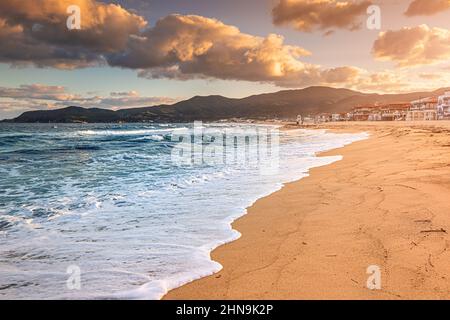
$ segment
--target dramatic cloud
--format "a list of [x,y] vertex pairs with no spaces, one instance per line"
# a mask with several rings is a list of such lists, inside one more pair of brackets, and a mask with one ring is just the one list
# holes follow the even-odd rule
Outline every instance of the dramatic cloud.
[[[64,69],[77,68],[107,64],[112,66],[136,70],[141,77],[152,78],[165,78],[182,80],[197,79],[210,79],[239,80],[272,83],[279,86],[290,87],[300,87],[312,85],[341,84],[351,81],[358,77],[359,69],[346,66],[329,69],[313,64],[303,62],[301,58],[311,53],[298,46],[286,45],[282,36],[271,34],[266,37],[259,37],[244,33],[234,26],[227,25],[217,20],[195,15],[170,15],[161,19],[152,27],[148,27],[145,19],[117,5],[103,3],[93,0],[37,0],[33,1],[11,0],[0,2],[0,61],[12,64],[23,64],[30,63],[42,67],[52,67]],[[312,6],[318,16],[313,25],[345,27],[356,27],[356,17],[370,3],[366,1],[355,3],[328,0],[319,1],[301,1]],[[69,31],[66,26],[67,6],[76,4],[81,8],[81,30]],[[280,5],[294,6],[293,12],[300,12],[296,8],[298,1],[282,1]]]
[[450,59],[450,30],[439,28],[431,28],[426,25],[422,25],[415,27],[405,27],[399,30],[382,32],[379,35],[373,46],[373,54],[377,59],[387,61],[393,61],[397,63],[399,67],[415,66],[433,64],[443,62]]
[[122,54],[113,54],[108,57],[109,65],[138,69],[140,76],[150,78],[169,78],[181,80],[186,80],[196,78],[212,78],[230,80],[240,80],[264,82],[270,82],[280,86],[289,87],[296,87],[308,85],[345,82],[357,72],[356,68],[344,67],[327,70],[315,65],[302,62],[299,58],[311,54],[304,49],[296,46],[285,45],[283,37],[272,34],[265,38],[257,37],[240,32],[236,27],[227,25],[217,20],[198,16],[191,16],[171,15],[158,21],[154,28],[146,30],[140,38],[131,38],[128,51]]
[[413,0],[405,13],[406,16],[410,16],[433,15],[450,9],[450,0]]
[[57,86],[50,86],[39,84],[23,85],[19,87],[0,87],[0,119],[6,117],[14,117],[25,111],[43,109],[51,109],[65,107],[74,105],[89,108],[97,107],[116,110],[125,108],[142,107],[165,104],[170,104],[175,103],[178,99],[163,97],[152,97],[140,96],[137,91],[123,92],[113,92],[108,96],[88,96],[69,93],[65,87]]
[[[133,14],[114,4],[105,4],[91,0],[36,0],[30,1],[16,0],[0,1],[0,61],[18,64],[31,63],[40,66],[50,66],[60,68],[71,68],[84,67],[101,62],[103,54],[124,50],[130,36],[139,34],[141,28],[145,27],[146,21],[140,16]],[[68,30],[66,26],[68,15],[66,11],[70,5],[78,5],[81,10],[81,30]]]
[[[317,29],[322,30],[338,28],[341,29],[355,30],[360,28],[361,24],[361,16],[365,15],[368,7],[371,5],[371,1],[348,1],[326,0],[281,0],[273,9],[272,13],[274,25],[289,25],[300,31],[311,32]],[[327,30],[327,35],[331,32]]]

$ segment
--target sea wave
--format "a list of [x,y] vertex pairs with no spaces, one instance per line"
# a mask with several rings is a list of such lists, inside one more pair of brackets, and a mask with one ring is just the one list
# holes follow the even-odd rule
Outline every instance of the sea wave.
[[146,136],[138,138],[136,139],[139,140],[148,140],[157,141],[161,141],[165,140],[165,136],[163,135],[159,135],[153,134],[155,135]]
[[[0,285],[20,282],[37,284],[32,286],[13,287],[2,291],[9,298],[94,298],[159,299],[169,290],[218,271],[223,267],[210,259],[210,252],[218,246],[240,238],[240,234],[230,226],[233,221],[246,213],[246,209],[260,198],[279,190],[283,184],[306,177],[311,168],[339,161],[341,157],[315,157],[316,153],[340,147],[368,137],[364,134],[340,135],[323,132],[301,131],[280,133],[280,169],[277,174],[266,176],[260,174],[259,168],[240,163],[187,166],[175,166],[171,161],[171,143],[165,142],[173,131],[187,130],[188,125],[179,125],[175,128],[141,125],[99,125],[88,126],[59,126],[56,143],[54,135],[40,136],[39,152],[21,156],[15,156],[2,163],[0,172],[6,173],[0,183],[0,190],[8,190],[0,195],[0,233],[5,234],[0,245],[0,260],[6,265],[0,272]],[[80,291],[71,293],[53,284],[66,282],[66,267],[73,264],[81,266],[84,288]],[[39,253],[40,259],[29,259],[26,264],[9,258],[4,252]],[[242,127],[236,124],[232,126],[207,124],[206,127],[217,130]],[[74,148],[75,145],[90,150],[93,145],[95,153]],[[22,145],[15,145],[7,148],[10,153]],[[30,159],[33,163],[22,163],[21,158]],[[74,151],[61,153],[61,148]],[[150,143],[135,143],[141,140]]]
[[175,132],[188,130],[187,126],[186,127],[178,128],[156,129],[152,129],[134,130],[89,130],[77,131],[77,135],[97,136],[95,135],[104,136],[122,136],[145,135],[149,135],[154,133],[171,132]]

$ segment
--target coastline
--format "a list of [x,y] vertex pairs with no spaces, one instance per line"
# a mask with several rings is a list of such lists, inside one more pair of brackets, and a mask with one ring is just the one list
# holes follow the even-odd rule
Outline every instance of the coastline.
[[[450,258],[447,248],[447,232],[450,228],[450,220],[446,215],[450,208],[445,200],[449,193],[449,182],[445,175],[450,162],[446,154],[450,141],[450,124],[444,122],[434,123],[341,123],[318,126],[338,132],[356,132],[367,131],[372,134],[369,139],[352,143],[348,146],[323,153],[319,156],[343,155],[344,159],[326,166],[311,169],[308,177],[285,185],[281,190],[259,200],[247,210],[247,214],[233,223],[233,228],[242,234],[241,238],[218,248],[212,252],[211,258],[224,266],[219,273],[200,279],[169,292],[163,299],[416,299],[449,298],[450,279],[445,264]],[[382,289],[373,291],[366,288],[367,268],[371,265],[380,265],[382,277]]]

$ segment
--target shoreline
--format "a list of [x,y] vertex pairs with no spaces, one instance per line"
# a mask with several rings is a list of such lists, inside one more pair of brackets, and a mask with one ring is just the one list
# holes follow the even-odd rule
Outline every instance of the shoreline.
[[[305,176],[298,179],[286,182],[280,182],[278,187],[274,191],[255,200],[246,208],[244,209],[243,213],[231,219],[229,224],[230,230],[236,234],[236,237],[230,238],[230,240],[220,244],[210,251],[210,257],[211,261],[220,265],[222,269],[209,275],[208,275],[192,280],[173,289],[169,289],[167,293],[162,296],[159,300],[167,300],[169,295],[173,292],[179,289],[206,278],[215,276],[216,275],[223,271],[224,266],[217,260],[212,257],[216,251],[232,243],[240,240],[242,236],[242,232],[235,227],[236,223],[243,219],[249,214],[249,210],[253,207],[260,201],[264,199],[269,198],[278,192],[282,192],[285,187],[290,184],[296,183],[310,176],[311,175],[311,171],[315,169],[329,166],[337,162],[342,161],[342,158],[331,162],[309,168]],[[289,123],[260,122],[258,125],[276,126],[282,131],[306,130],[308,131],[323,130],[324,128],[315,128],[300,126]],[[324,151],[317,152],[316,156],[317,158],[334,157],[341,157],[341,154],[333,154],[333,151],[342,149],[349,145],[341,147],[337,147]],[[325,129],[327,133],[347,134],[362,134],[367,133],[356,130],[334,130],[325,128]],[[350,145],[359,141],[363,141],[370,138],[370,134],[366,138],[349,143]],[[239,123],[243,125],[248,123]]]
[[[281,190],[259,200],[249,207],[246,215],[233,222],[233,228],[243,235],[237,240],[219,247],[211,253],[211,259],[221,264],[223,269],[215,274],[192,282],[169,292],[163,299],[394,299],[422,299],[450,297],[446,288],[450,285],[443,261],[450,257],[442,247],[446,248],[446,232],[422,232],[422,231],[450,230],[450,221],[441,213],[431,219],[419,211],[417,207],[438,206],[450,210],[441,193],[447,191],[446,186],[432,184],[431,189],[439,189],[441,196],[433,198],[434,203],[430,203],[429,193],[425,191],[426,197],[411,196],[420,188],[408,185],[411,181],[401,169],[404,160],[391,161],[394,154],[404,155],[408,146],[428,144],[429,138],[450,141],[445,134],[447,129],[436,130],[450,125],[445,123],[369,123],[319,125],[320,129],[349,133],[367,131],[371,134],[368,140],[358,141],[344,147],[322,153],[317,156],[343,155],[343,160],[321,167],[310,169],[309,176],[297,181],[285,184]],[[366,288],[367,266],[379,265],[382,272],[382,290],[371,291]],[[413,153],[421,165],[426,154],[441,151],[441,157],[446,153],[437,146]],[[385,185],[385,179],[409,180],[405,183]],[[414,206],[405,202],[402,197],[419,203]],[[383,170],[392,171],[394,166],[397,171],[383,176]],[[401,214],[418,218],[406,220]],[[439,221],[439,226],[434,230],[435,219]],[[398,200],[387,204],[387,198]],[[431,268],[436,273],[431,276]],[[418,226],[425,230],[417,231]]]
[[[216,270],[211,271],[199,276],[198,275],[190,280],[186,280],[191,276],[184,277],[184,279],[180,280],[178,285],[174,286],[168,286],[173,288],[168,290],[166,286],[167,292],[160,296],[159,300],[164,300],[164,297],[170,292],[191,283],[216,274],[222,270],[223,266],[217,261],[211,258],[211,254],[220,247],[225,246],[240,239],[242,235],[240,231],[233,227],[235,222],[245,217],[248,213],[248,209],[252,207],[260,200],[270,196],[282,190],[285,186],[287,184],[295,182],[309,176],[311,169],[327,166],[333,163],[342,160],[340,159],[331,159],[333,156],[328,157],[329,159],[325,156],[321,157],[320,154],[336,149],[343,148],[341,147],[353,143],[355,143],[344,140],[339,142],[340,146],[334,146],[324,151],[317,151],[314,157],[319,162],[320,162],[319,158],[324,158],[321,160],[325,163],[318,163],[313,165],[309,165],[306,172],[301,172],[297,174],[298,177],[288,180],[283,179],[272,186],[270,191],[262,193],[249,203],[246,207],[242,207],[242,211],[238,214],[230,216],[227,223],[231,236],[226,240],[220,241],[212,245],[206,246],[209,248],[208,257],[211,262],[216,265]],[[260,126],[263,125],[272,127],[276,127],[282,131],[294,131],[298,130],[307,131],[313,131],[312,129],[296,127],[297,128],[285,128],[286,123],[281,124],[277,124],[262,122],[256,124]],[[368,136],[356,138],[356,135],[364,135],[364,132],[340,132],[341,134],[346,133],[352,134],[354,135],[352,139],[357,139],[356,141],[367,139]],[[244,125],[250,125],[247,123],[242,123],[237,124]],[[345,135],[341,135],[340,139],[344,139]],[[321,130],[325,132],[330,130]],[[326,133],[332,134],[332,131]],[[334,158],[341,158],[338,156]]]

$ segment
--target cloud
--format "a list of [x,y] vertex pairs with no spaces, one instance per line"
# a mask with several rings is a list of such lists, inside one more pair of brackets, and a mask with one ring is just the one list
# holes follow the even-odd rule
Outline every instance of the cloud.
[[419,76],[420,78],[428,80],[434,80],[439,79],[443,76],[442,75],[435,73],[420,73]]
[[273,83],[285,87],[298,87],[308,85],[343,82],[354,75],[355,69],[349,72],[350,66],[328,70],[316,65],[302,62],[300,58],[311,54],[306,50],[297,46],[286,45],[282,36],[271,34],[264,38],[243,33],[236,27],[224,24],[218,20],[192,15],[170,15],[156,22],[155,27],[146,30],[141,36],[130,39],[129,49],[124,53],[108,55],[108,61],[110,65],[126,68],[139,69],[139,76],[153,79],[158,78],[165,78],[181,80],[198,79],[206,79],[241,80]]
[[337,83],[350,82],[357,78],[361,74],[362,70],[358,68],[352,67],[340,67],[336,68],[330,69],[323,71],[322,75],[326,83]]
[[439,28],[431,28],[426,25],[422,25],[415,27],[405,27],[399,30],[390,30],[379,34],[378,39],[374,42],[373,49],[373,55],[379,60],[396,62],[399,67],[407,67],[434,64],[446,61],[450,58],[450,30]]
[[171,78],[183,80],[195,78],[213,78],[231,80],[266,81],[275,82],[293,73],[300,75],[310,67],[297,59],[310,54],[307,50],[294,46],[285,45],[283,37],[272,34],[265,38],[258,37],[243,33],[236,27],[224,24],[218,20],[192,15],[187,16],[179,15],[170,15],[157,22],[154,28],[147,29],[140,37],[130,39],[129,48],[125,53],[113,54],[107,58],[110,65],[136,69],[144,69],[140,75],[151,78]]
[[354,84],[354,88],[359,90],[373,92],[396,92],[412,90],[411,84],[408,80],[408,76],[404,73],[395,72],[390,70],[385,70],[383,71],[375,72],[371,72],[365,71],[364,75],[358,79],[358,81]]
[[428,16],[433,15],[450,9],[450,0],[415,0],[410,3],[405,15],[410,17],[415,16],[423,16],[421,15]]
[[135,97],[139,96],[139,93],[136,91],[130,91],[126,92],[111,92],[110,95],[114,97]]
[[111,94],[109,97],[107,96],[81,97],[70,101],[60,101],[56,103],[56,107],[63,107],[73,105],[89,108],[93,107],[100,108],[116,110],[121,109],[135,108],[144,107],[167,104],[172,104],[178,101],[178,99],[166,97],[143,97],[136,93],[135,95],[119,96]]
[[[41,67],[49,66],[64,69],[85,67],[101,63],[103,59],[103,54],[125,50],[129,36],[138,34],[147,22],[141,17],[113,4],[106,4],[92,0],[37,0],[31,1],[9,0],[0,2],[0,57],[0,61],[21,64],[32,63]],[[71,5],[78,5],[81,10],[81,30],[68,30],[66,26],[68,15],[65,10]]]
[[[12,0],[0,2],[0,62],[6,62],[14,65],[31,63],[40,67],[51,67],[63,69],[81,68],[106,64],[116,67],[136,70],[139,76],[152,79],[161,78],[182,80],[197,79],[214,79],[263,82],[285,87],[302,87],[312,85],[341,84],[353,80],[359,71],[356,67],[345,66],[328,69],[319,65],[303,62],[302,57],[312,54],[302,47],[285,44],[282,36],[273,34],[263,37],[243,33],[237,27],[225,24],[218,20],[196,15],[183,15],[173,14],[162,18],[152,27],[148,27],[144,18],[117,5],[103,3],[93,0],[38,0],[32,1]],[[362,2],[357,5],[329,0],[307,2],[318,6],[322,20],[329,16],[332,26],[348,26],[355,21],[346,15],[354,16],[367,1]],[[81,7],[81,30],[68,31],[66,27],[67,7],[74,4]],[[322,5],[326,3],[326,10],[322,10]]]
[[275,25],[289,25],[300,31],[307,32],[311,32],[317,29],[321,30],[332,29],[340,29],[355,30],[361,28],[361,16],[365,15],[368,7],[373,3],[367,0],[359,1],[316,0],[280,0],[278,4],[272,10],[273,21]]
[[50,100],[56,100],[61,101],[73,99],[77,96],[67,93],[65,88],[61,86],[47,86],[39,84],[34,84],[32,85],[23,85],[19,87],[14,88],[6,87],[0,87],[0,97],[4,98],[17,99],[27,99]]
[[179,99],[164,97],[141,96],[137,91],[121,92],[112,92],[108,95],[104,96],[97,95],[93,96],[70,93],[65,87],[59,86],[51,86],[40,84],[33,84],[31,85],[24,85],[17,87],[0,87],[0,118],[5,117],[14,117],[25,111],[44,109],[51,109],[65,107],[74,105],[89,108],[102,108],[115,110],[127,108],[142,107],[165,104],[171,104],[177,102]]

